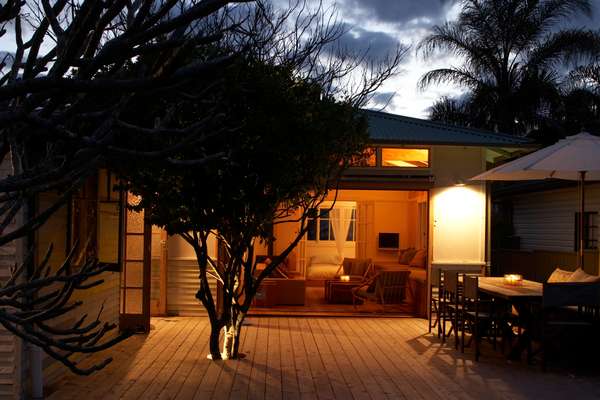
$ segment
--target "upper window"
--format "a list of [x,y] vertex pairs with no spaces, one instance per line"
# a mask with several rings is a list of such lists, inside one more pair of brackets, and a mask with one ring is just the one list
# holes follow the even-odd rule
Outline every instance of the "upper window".
[[384,167],[409,168],[429,168],[429,149],[403,148],[382,148],[381,151],[381,166]]

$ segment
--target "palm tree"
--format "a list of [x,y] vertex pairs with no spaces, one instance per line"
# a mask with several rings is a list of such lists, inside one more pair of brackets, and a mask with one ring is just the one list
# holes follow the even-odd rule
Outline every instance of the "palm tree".
[[572,129],[567,133],[571,133],[583,130],[598,134],[600,133],[600,59],[598,59],[588,65],[579,66],[569,74],[568,84],[564,97],[563,104],[565,125]]
[[551,117],[554,109],[560,106],[561,96],[559,86],[562,76],[561,70],[566,62],[572,62],[597,53],[600,46],[598,35],[591,31],[576,29],[558,30],[558,25],[566,18],[582,14],[591,15],[591,0],[460,0],[464,7],[456,20],[433,28],[433,32],[419,44],[418,49],[427,59],[441,52],[445,52],[462,59],[462,65],[432,70],[422,76],[419,85],[422,89],[434,83],[449,82],[468,88],[466,107],[471,115],[477,115],[477,120],[471,124],[484,128],[520,135],[526,134],[544,125],[544,120]]

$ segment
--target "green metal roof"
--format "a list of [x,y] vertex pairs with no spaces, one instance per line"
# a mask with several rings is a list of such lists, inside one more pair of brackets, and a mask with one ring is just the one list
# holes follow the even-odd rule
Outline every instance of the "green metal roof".
[[370,110],[364,110],[367,116],[369,124],[369,131],[371,139],[374,143],[441,145],[490,146],[503,146],[508,147],[533,145],[533,143],[527,139],[517,137],[509,135],[470,128],[460,127],[439,122],[414,118]]

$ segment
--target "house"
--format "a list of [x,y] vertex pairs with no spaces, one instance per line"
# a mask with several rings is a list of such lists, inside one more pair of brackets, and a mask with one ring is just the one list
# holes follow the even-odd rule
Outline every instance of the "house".
[[[347,171],[343,178],[334,208],[344,218],[324,215],[312,222],[312,228],[288,259],[288,272],[305,284],[305,293],[325,289],[322,282],[336,273],[342,257],[369,259],[376,265],[395,265],[399,263],[399,250],[409,248],[421,251],[421,261],[413,266],[415,293],[413,312],[423,315],[427,308],[427,281],[432,269],[452,265],[480,270],[488,268],[490,261],[489,221],[490,198],[487,184],[467,181],[498,160],[530,145],[525,140],[500,134],[451,126],[435,122],[366,110],[371,140],[369,161]],[[80,311],[92,314],[104,304],[103,321],[117,323],[122,328],[135,328],[147,332],[150,328],[150,315],[200,315],[204,311],[194,296],[198,286],[195,254],[180,237],[169,237],[161,229],[144,224],[143,214],[123,209],[125,194],[113,191],[114,178],[108,170],[100,170],[68,204],[55,213],[37,234],[37,258],[41,258],[48,243],[55,244],[51,262],[58,263],[74,245],[115,266],[101,276],[105,281],[101,286],[75,294],[84,304]],[[0,397],[17,398],[30,383],[31,369],[43,369],[44,383],[50,390],[57,377],[66,370],[47,356],[38,364],[36,350],[3,332],[0,338],[3,342],[0,364]],[[278,254],[298,228],[291,223],[276,226],[274,233],[276,240],[271,251]],[[2,248],[2,273],[7,276],[9,266],[20,256],[14,249]],[[343,226],[343,240],[337,245],[333,219]],[[43,211],[54,195],[47,194],[38,199],[38,208]],[[213,257],[218,257],[218,244],[212,239]],[[57,324],[72,321],[74,317],[68,315]],[[137,200],[129,194],[126,201],[132,203]],[[218,292],[217,284],[213,283],[212,290]]]
[[[579,246],[578,229],[580,204],[578,182],[554,180],[541,181],[518,182],[495,184],[492,194],[494,214],[494,220],[500,221],[494,226],[495,236],[492,258],[497,273],[519,273],[530,279],[544,282],[556,267],[573,270],[578,266],[577,255]],[[598,275],[600,271],[600,261],[598,252],[600,199],[600,184],[588,182],[585,188],[584,249],[584,269],[589,273]]]

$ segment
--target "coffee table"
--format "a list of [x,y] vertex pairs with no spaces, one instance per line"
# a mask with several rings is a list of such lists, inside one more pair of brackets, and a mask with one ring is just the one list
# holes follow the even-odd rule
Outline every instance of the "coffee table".
[[360,286],[362,279],[353,279],[349,281],[342,281],[338,278],[339,279],[333,279],[325,280],[325,298],[326,302],[333,304],[352,304],[352,295],[351,290],[356,287]]

